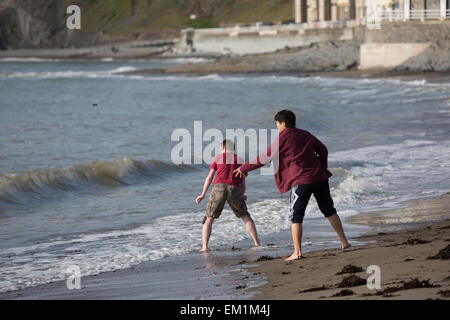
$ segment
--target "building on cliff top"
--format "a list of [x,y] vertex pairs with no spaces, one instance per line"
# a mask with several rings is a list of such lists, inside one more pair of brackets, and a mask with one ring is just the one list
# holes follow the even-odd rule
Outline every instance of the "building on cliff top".
[[294,14],[296,23],[304,23],[322,21],[363,20],[367,18],[371,11],[379,15],[381,20],[401,20],[417,19],[421,20],[430,19],[450,19],[450,0],[294,0]]

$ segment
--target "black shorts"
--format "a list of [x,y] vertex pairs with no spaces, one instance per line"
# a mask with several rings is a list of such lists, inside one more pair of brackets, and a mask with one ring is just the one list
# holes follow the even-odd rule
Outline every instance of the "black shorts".
[[330,194],[328,179],[316,183],[300,185],[296,185],[291,189],[290,206],[290,218],[292,223],[302,223],[307,205],[312,194],[313,194],[316,200],[320,210],[324,215],[325,217],[329,217],[333,215],[337,212]]

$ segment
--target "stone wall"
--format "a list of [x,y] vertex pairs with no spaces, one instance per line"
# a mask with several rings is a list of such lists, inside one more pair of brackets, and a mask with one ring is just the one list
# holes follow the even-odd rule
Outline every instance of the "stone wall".
[[381,30],[367,30],[365,37],[365,44],[361,46],[360,55],[360,69],[365,70],[375,68],[388,68],[399,71],[445,71],[450,70],[450,21],[440,22],[437,21],[424,23],[411,21],[407,23],[383,23]]
[[308,29],[300,25],[285,25],[280,26],[253,28],[207,29],[183,30],[179,41],[176,46],[175,51],[178,53],[184,53],[194,51],[198,53],[209,53],[234,54],[239,55],[272,52],[281,49],[306,46],[316,43],[327,41],[358,40],[363,40],[365,27],[360,26],[350,27],[324,28]]

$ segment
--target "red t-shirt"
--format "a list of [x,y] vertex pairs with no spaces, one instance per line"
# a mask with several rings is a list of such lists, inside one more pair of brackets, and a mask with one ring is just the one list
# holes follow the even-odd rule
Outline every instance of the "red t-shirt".
[[241,186],[242,182],[242,178],[238,177],[235,177],[235,174],[233,174],[233,171],[240,167],[240,166],[244,161],[238,156],[232,152],[225,152],[215,156],[213,161],[209,168],[216,170],[217,174],[215,179],[213,183],[223,183],[228,185]]

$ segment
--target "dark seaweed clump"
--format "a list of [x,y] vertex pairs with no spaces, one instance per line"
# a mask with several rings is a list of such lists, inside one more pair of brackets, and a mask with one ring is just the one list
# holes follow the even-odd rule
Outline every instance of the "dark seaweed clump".
[[348,289],[344,289],[339,292],[333,295],[332,297],[337,297],[353,295],[355,293],[352,290]]
[[380,295],[385,296],[390,294],[391,293],[399,291],[412,289],[419,288],[426,288],[439,287],[439,285],[435,285],[431,283],[429,279],[427,280],[420,280],[417,278],[412,278],[408,281],[404,281],[402,285],[394,287],[389,287],[381,291],[377,291],[377,295]]
[[364,279],[360,277],[355,275],[350,275],[352,276],[344,277],[344,278],[341,283],[340,282],[337,286],[341,288],[358,286],[363,285],[364,285],[367,283],[366,279]]
[[426,288],[437,287],[437,285],[431,284],[429,279],[420,281],[418,278],[413,278],[403,283],[403,290],[418,288]]
[[364,270],[360,267],[349,264],[349,265],[344,266],[342,270],[341,271],[337,273],[337,275],[348,274],[358,273],[363,271]]
[[450,298],[450,290],[442,290],[438,292],[442,297]]
[[256,261],[256,262],[265,261],[271,260],[275,259],[275,258],[268,255],[262,255],[264,256],[260,256]]
[[408,239],[404,244],[411,245],[424,244],[429,243],[432,241],[425,240],[418,238],[410,238],[412,239]]
[[446,247],[441,250],[435,256],[431,256],[427,258],[429,259],[440,259],[445,260],[450,259],[450,245],[447,245]]
[[315,287],[300,291],[298,292],[301,293],[313,292],[318,291],[325,290],[329,289],[329,287],[325,285],[323,285],[319,287]]

